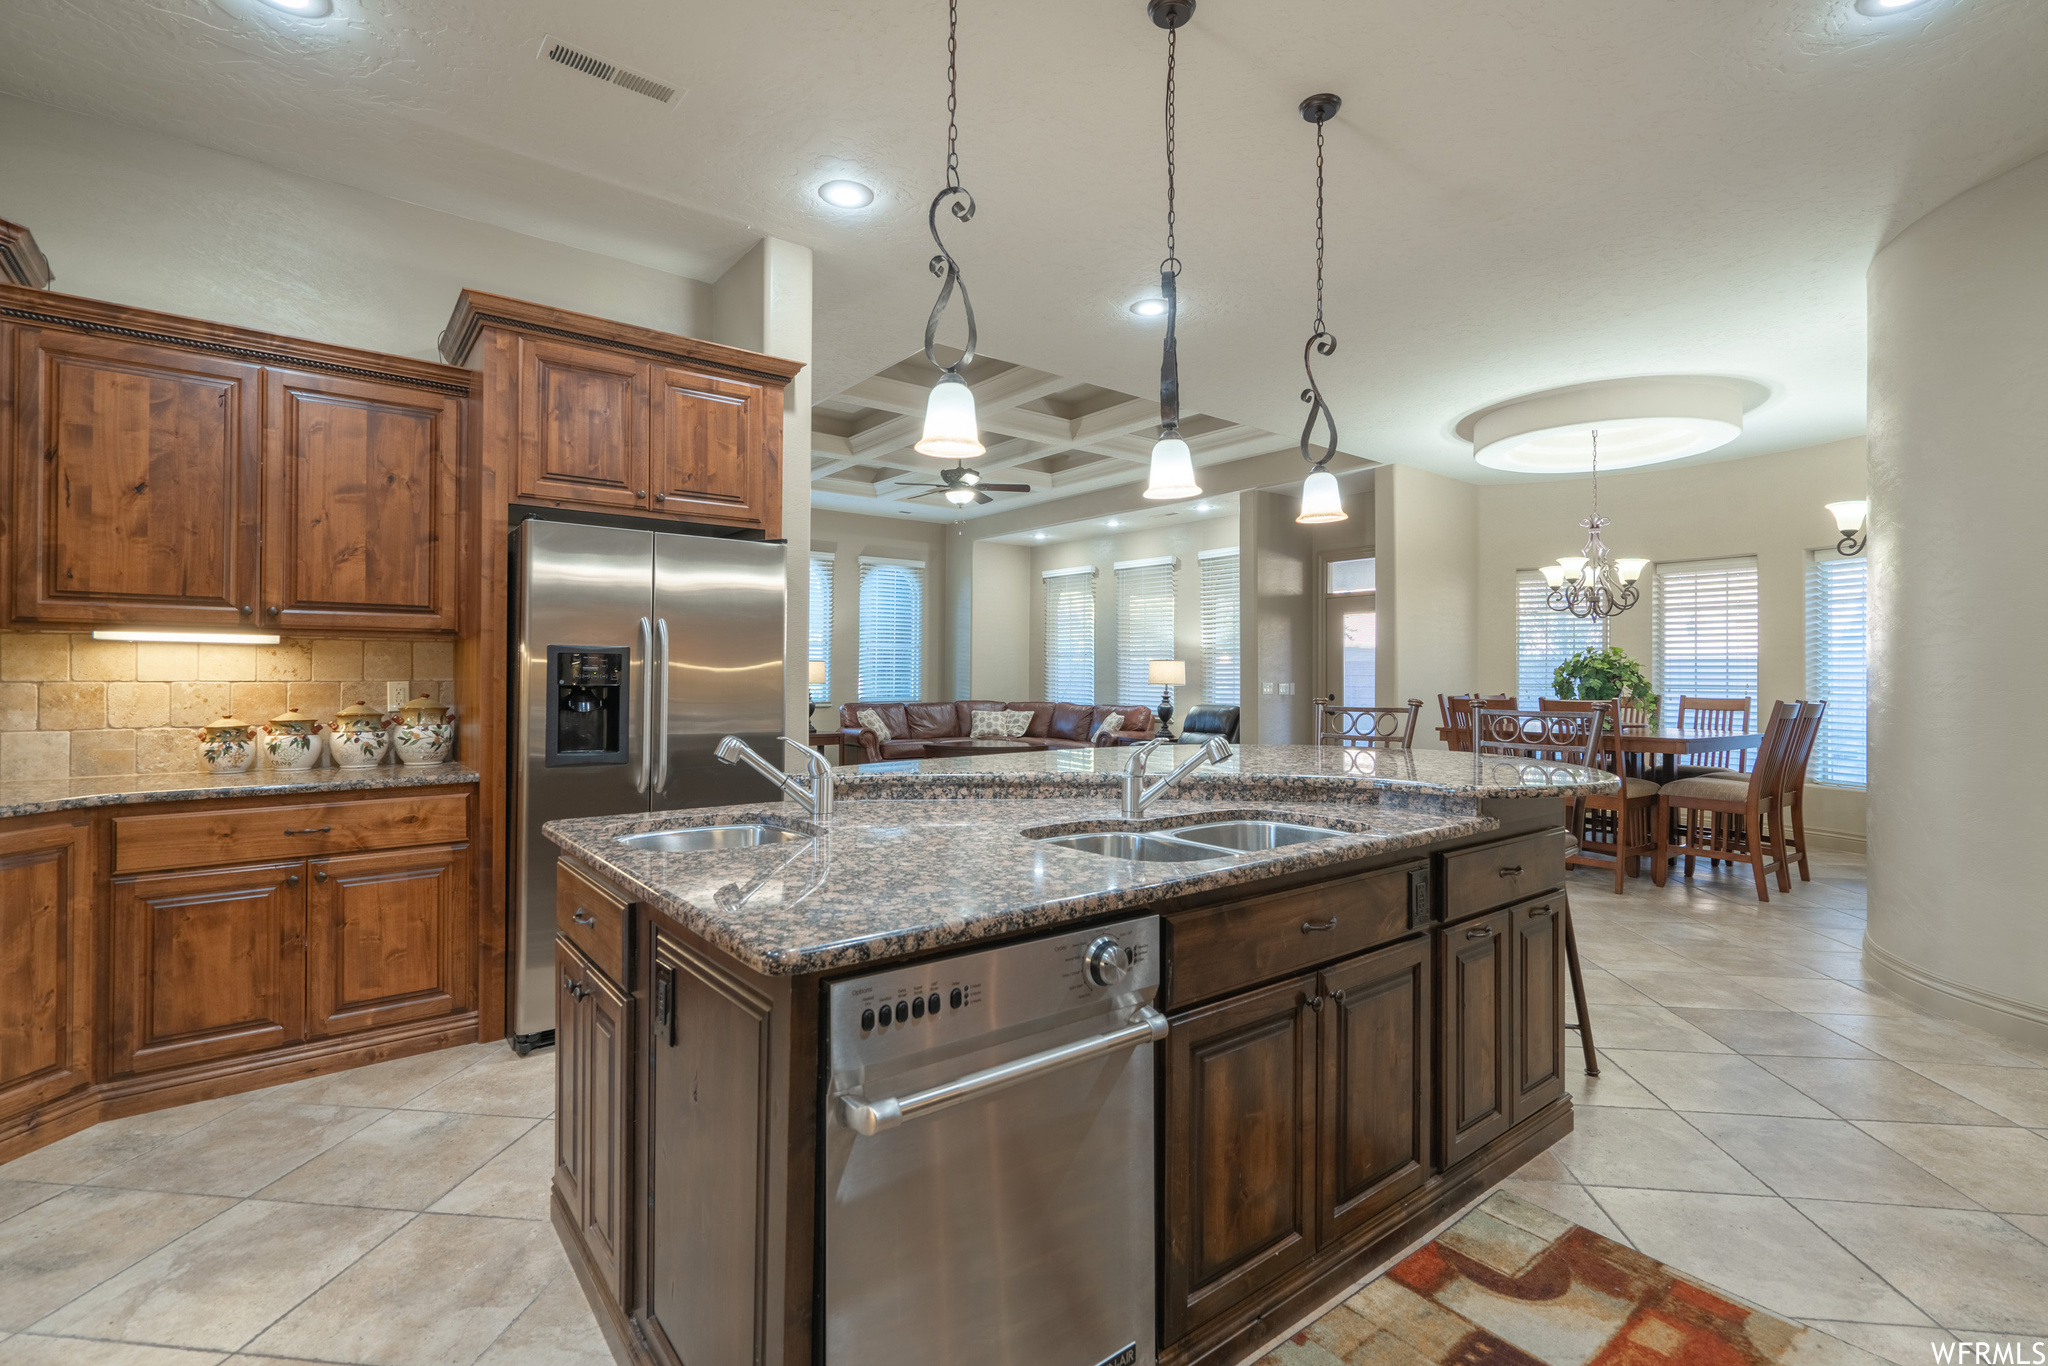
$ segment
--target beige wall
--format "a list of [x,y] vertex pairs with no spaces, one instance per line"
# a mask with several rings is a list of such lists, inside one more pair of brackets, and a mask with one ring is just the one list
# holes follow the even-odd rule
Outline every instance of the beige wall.
[[[1837,532],[1823,504],[1865,495],[1865,442],[1858,438],[1805,449],[1720,463],[1650,468],[1601,478],[1601,511],[1613,521],[1605,536],[1612,552],[1669,562],[1755,555],[1759,582],[1759,686],[1762,703],[1805,697],[1805,579],[1808,551],[1833,546]],[[1576,524],[1590,507],[1591,480],[1573,478],[1478,487],[1477,672],[1457,690],[1516,691],[1514,575],[1578,550],[1586,533]],[[1863,791],[1808,785],[1808,827],[1859,848],[1865,831]],[[1648,584],[1655,567],[1645,573],[1643,602],[1609,623],[1609,640],[1651,668],[1653,608]],[[1437,688],[1425,695],[1434,715]]]
[[704,283],[344,186],[290,173],[153,132],[10,98],[0,98],[0,215],[29,227],[52,263],[58,291],[417,358],[431,358],[461,288],[471,287],[688,335],[706,336],[711,325],[710,287]]
[[[985,542],[973,542],[970,620],[971,642],[967,696],[998,700],[1039,700],[1043,644],[1042,599],[1031,547]],[[1035,641],[1040,653],[1032,654]]]
[[88,634],[0,633],[0,780],[31,780],[200,771],[198,726],[230,713],[245,721],[264,723],[290,707],[330,725],[339,709],[359,701],[385,707],[389,683],[401,684],[409,697],[425,694],[452,703],[454,655],[451,641],[286,639],[277,646],[175,644],[96,641]]
[[1311,737],[1310,707],[1314,680],[1312,659],[1318,598],[1314,568],[1314,529],[1296,523],[1300,508],[1298,492],[1257,491],[1240,497],[1240,626],[1244,656],[1240,738],[1245,744],[1301,744]]
[[[1239,522],[1224,515],[1165,529],[1144,529],[1031,548],[1027,581],[1029,654],[1023,679],[1025,690],[1001,700],[1040,700],[1045,692],[1044,571],[1086,565],[1095,567],[1096,624],[1096,702],[1109,705],[1120,700],[1116,694],[1116,599],[1114,563],[1172,555],[1178,559],[1175,581],[1175,657],[1187,663],[1188,684],[1173,690],[1176,718],[1205,699],[1205,658],[1201,647],[1199,551],[1239,545]],[[1146,695],[1135,700],[1156,709],[1159,690],[1147,688]],[[1012,612],[1027,608],[1021,601]],[[1001,620],[1016,621],[1008,612]]]
[[[810,549],[835,556],[831,686],[832,706],[857,699],[859,612],[859,558],[865,556],[923,560],[925,625],[921,665],[923,698],[938,699],[951,695],[946,689],[946,657],[950,647],[945,616],[947,542],[954,532],[952,527],[908,518],[896,520],[817,508],[811,510]],[[833,723],[826,704],[819,704],[819,723],[829,728]],[[791,659],[805,655],[800,648]]]
[[[1479,487],[1408,466],[1387,466],[1375,471],[1378,622],[1377,695],[1387,705],[1418,697],[1430,703],[1424,715],[1433,714],[1436,694],[1471,690],[1476,680],[1479,517]],[[1420,725],[1416,737],[1417,747],[1443,747],[1432,725]]]

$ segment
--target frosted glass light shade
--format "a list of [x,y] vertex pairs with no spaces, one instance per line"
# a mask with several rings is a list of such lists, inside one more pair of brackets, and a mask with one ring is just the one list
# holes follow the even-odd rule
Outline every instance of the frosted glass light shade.
[[1564,571],[1561,565],[1553,564],[1542,567],[1540,571],[1544,578],[1548,587],[1552,589],[1560,588],[1564,580]]
[[969,460],[981,457],[987,452],[979,439],[975,404],[970,388],[958,374],[946,372],[930,392],[922,437],[913,447],[920,454],[948,460]]
[[1150,684],[1162,686],[1179,686],[1186,684],[1186,669],[1184,661],[1174,660],[1154,660],[1148,662],[1148,676]]
[[1195,482],[1190,448],[1184,440],[1173,435],[1158,439],[1151,453],[1150,480],[1142,496],[1148,499],[1167,499],[1199,496],[1203,491]]
[[1825,505],[1826,510],[1834,517],[1839,531],[1846,535],[1860,531],[1867,517],[1868,500],[1852,500],[1832,503]]
[[1623,583],[1635,583],[1650,561],[1646,558],[1622,558],[1617,561],[1617,570]]
[[946,489],[943,495],[946,501],[957,506],[963,506],[974,502],[976,498],[976,490],[966,487]]
[[1296,519],[1299,524],[1316,524],[1342,521],[1348,518],[1343,508],[1340,490],[1334,477],[1326,470],[1317,469],[1311,472],[1304,481],[1300,514]]
[[1581,576],[1586,560],[1583,556],[1560,557],[1558,562],[1566,580],[1576,582]]

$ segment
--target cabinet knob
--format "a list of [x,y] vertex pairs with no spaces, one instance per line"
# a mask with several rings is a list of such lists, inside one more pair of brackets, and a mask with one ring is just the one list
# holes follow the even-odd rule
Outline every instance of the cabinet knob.
[[1318,995],[1306,999],[1305,1004],[1311,1009],[1319,1012],[1322,1007],[1323,1002],[1322,997]]
[[299,886],[301,881],[300,876],[296,874],[291,874],[285,880],[285,885],[289,887],[295,887]]
[[253,610],[252,605],[244,604],[239,607],[239,613],[244,616],[252,615]]
[[268,615],[274,618],[280,615],[280,607],[274,604],[267,607],[267,611]]
[[654,501],[657,503],[665,502],[666,496],[665,494],[658,492],[654,494]]
[[329,875],[324,871],[315,871],[314,876],[315,882],[323,883],[329,880]]
[[637,491],[636,496],[641,499],[646,499],[648,491],[643,489]]

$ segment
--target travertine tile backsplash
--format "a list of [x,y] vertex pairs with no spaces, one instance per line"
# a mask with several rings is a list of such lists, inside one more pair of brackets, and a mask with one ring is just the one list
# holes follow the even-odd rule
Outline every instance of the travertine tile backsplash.
[[425,694],[453,703],[454,643],[287,638],[277,646],[106,642],[84,634],[0,632],[0,780],[200,771],[198,726],[228,713],[259,724],[292,707],[329,724],[339,709],[360,700],[382,708],[388,681],[405,683],[408,696]]

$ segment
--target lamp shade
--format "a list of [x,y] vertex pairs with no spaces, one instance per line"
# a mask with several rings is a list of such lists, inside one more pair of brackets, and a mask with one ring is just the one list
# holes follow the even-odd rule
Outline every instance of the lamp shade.
[[1561,565],[1553,564],[1542,567],[1540,571],[1548,586],[1553,589],[1561,587],[1564,579],[1564,570]]
[[1148,499],[1168,499],[1199,496],[1203,491],[1195,482],[1190,448],[1185,441],[1175,436],[1165,436],[1157,441],[1151,452],[1150,480],[1142,496]]
[[1826,504],[1825,509],[1834,517],[1839,531],[1844,534],[1853,534],[1861,529],[1867,517],[1868,500],[1851,500]]
[[827,683],[827,662],[820,660],[810,660],[808,664],[808,684],[812,686],[823,685]]
[[1149,682],[1154,685],[1167,686],[1177,686],[1186,684],[1186,669],[1184,661],[1174,660],[1152,660],[1148,664]]
[[1622,583],[1633,583],[1637,581],[1649,562],[1648,558],[1621,558],[1615,563]]
[[1334,476],[1326,470],[1318,469],[1311,472],[1304,481],[1300,513],[1296,520],[1302,524],[1316,524],[1342,521],[1348,519],[1342,504],[1341,493]]
[[950,371],[943,374],[930,392],[922,437],[913,448],[921,454],[947,460],[967,460],[979,458],[987,452],[979,439],[975,403],[970,389],[959,375]]
[[1580,578],[1586,562],[1586,558],[1582,556],[1568,556],[1559,558],[1558,563],[1566,580],[1575,582]]

